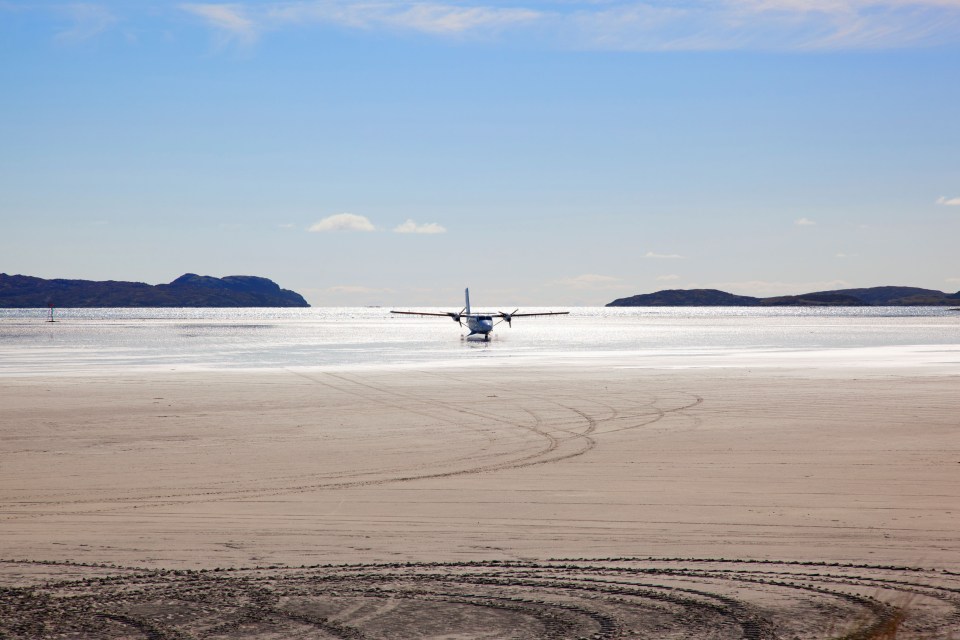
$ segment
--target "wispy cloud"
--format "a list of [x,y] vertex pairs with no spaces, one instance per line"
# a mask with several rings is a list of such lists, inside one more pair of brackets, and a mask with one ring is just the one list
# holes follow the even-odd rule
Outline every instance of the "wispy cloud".
[[793,222],[797,226],[815,226],[817,223],[809,218],[803,217],[798,219]]
[[558,280],[554,284],[580,290],[613,290],[627,288],[621,279],[616,277],[596,274],[583,274],[575,277]]
[[960,3],[956,0],[718,0],[568,0],[553,2],[522,0],[510,7],[491,0],[475,0],[424,2],[413,0],[291,0],[279,3],[193,3],[180,6],[204,19],[213,27],[235,39],[251,43],[261,32],[290,26],[331,25],[351,30],[412,32],[444,37],[489,37],[509,33],[523,39],[525,44],[557,49],[644,51],[680,51],[738,50],[797,51],[923,47],[954,44],[960,37]]
[[668,274],[662,275],[656,278],[657,281],[672,281],[679,280],[681,276],[674,274]]
[[493,31],[521,24],[527,24],[537,21],[541,16],[540,12],[532,9],[491,7],[482,5],[468,6],[460,4],[389,0],[374,2],[350,2],[343,0],[292,2],[268,9],[264,17],[271,22],[300,24],[319,23],[333,24],[348,28],[368,30],[382,28],[397,30],[407,30],[439,35],[458,35],[481,31]]
[[201,18],[218,32],[224,44],[232,41],[242,44],[250,44],[256,41],[258,37],[258,27],[256,22],[246,14],[246,10],[242,5],[234,4],[181,4],[180,8],[185,11]]
[[683,259],[684,256],[677,254],[670,254],[660,253],[649,251],[644,255],[645,258],[650,259]]
[[89,40],[101,34],[106,31],[117,22],[117,18],[105,7],[97,4],[78,3],[66,5],[60,8],[60,12],[67,16],[71,22],[70,26],[56,33],[54,37],[59,44],[75,44]]
[[417,224],[413,219],[408,219],[393,229],[394,232],[408,234],[408,233],[417,234],[439,234],[446,233],[447,229],[436,223]]
[[[365,216],[349,213],[341,213],[329,216],[315,223],[307,229],[311,232],[335,232],[342,231],[365,232],[373,232],[379,229]],[[394,233],[407,234],[441,234],[446,233],[447,229],[436,223],[419,224],[412,219],[408,219],[393,229]]]
[[570,47],[630,51],[711,50],[774,50],[785,51],[894,48],[953,44],[960,34],[960,3],[950,0],[695,0],[680,2],[667,0],[611,0],[607,1],[574,0],[555,4],[552,12],[541,17],[541,22],[548,27],[548,38],[560,38]]
[[960,206],[960,197],[955,197],[949,198],[942,195],[935,203],[939,205],[952,206]]
[[[427,36],[466,39],[518,38],[526,46],[551,49],[621,51],[802,51],[922,48],[953,45],[960,40],[960,0],[685,0],[519,0],[509,5],[497,0],[286,0],[278,2],[235,0],[231,2],[187,2],[173,6],[202,20],[215,33],[219,44],[253,44],[263,33],[314,25],[361,31],[415,32]],[[37,3],[0,1],[0,10],[56,12],[70,16],[73,24],[57,33],[56,40],[69,43],[90,39],[110,28],[119,15],[133,16],[135,3]]]
[[376,230],[374,226],[366,216],[348,213],[342,213],[330,216],[319,221],[309,227],[307,231],[314,232],[336,232],[343,231],[366,232],[371,232]]

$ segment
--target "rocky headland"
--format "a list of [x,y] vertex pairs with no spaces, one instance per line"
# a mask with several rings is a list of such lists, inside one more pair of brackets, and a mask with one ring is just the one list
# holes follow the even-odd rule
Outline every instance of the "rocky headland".
[[653,293],[636,295],[615,300],[605,305],[609,307],[682,306],[746,306],[753,307],[776,306],[949,306],[960,305],[960,292],[951,294],[940,291],[913,287],[891,286],[814,292],[804,294],[763,298],[737,295],[714,289],[663,290]]
[[151,285],[139,282],[74,280],[70,279],[46,279],[22,275],[9,275],[0,273],[0,308],[35,308],[52,306],[64,308],[145,307],[310,307],[302,296],[294,291],[283,289],[267,278],[237,275],[219,278],[188,273],[167,284]]

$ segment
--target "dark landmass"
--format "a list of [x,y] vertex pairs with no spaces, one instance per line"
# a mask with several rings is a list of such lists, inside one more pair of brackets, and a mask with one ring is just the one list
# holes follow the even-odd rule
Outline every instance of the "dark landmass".
[[690,290],[665,290],[651,294],[644,294],[616,300],[605,306],[611,307],[620,306],[758,306],[760,299],[753,297],[736,295],[713,289],[692,289]]
[[649,294],[642,294],[615,300],[605,306],[610,307],[682,306],[749,306],[753,307],[774,306],[950,306],[960,304],[960,292],[952,294],[934,290],[911,287],[883,286],[879,287],[816,292],[797,295],[762,298],[736,295],[713,289],[665,290]]
[[221,278],[186,273],[169,284],[151,285],[137,282],[54,279],[48,280],[36,277],[0,274],[0,308],[38,308],[52,305],[59,308],[130,307],[310,307],[305,299],[295,292],[283,289],[269,279],[252,276],[228,276]]

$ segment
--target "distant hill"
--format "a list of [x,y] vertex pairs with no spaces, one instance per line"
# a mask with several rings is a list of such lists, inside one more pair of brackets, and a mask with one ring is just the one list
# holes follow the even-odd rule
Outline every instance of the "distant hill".
[[137,282],[54,279],[48,280],[29,276],[0,274],[0,308],[34,308],[52,305],[59,308],[98,307],[310,307],[305,299],[293,291],[282,289],[269,279],[252,276],[229,276],[218,278],[187,273],[168,284],[152,285]]
[[960,292],[952,294],[934,290],[910,287],[883,286],[879,287],[815,292],[797,295],[762,298],[736,295],[713,289],[665,290],[649,294],[642,294],[615,300],[605,306],[610,307],[687,306],[943,306],[960,305]]
[[665,290],[649,294],[643,294],[616,300],[605,306],[611,307],[622,306],[758,306],[760,299],[752,297],[736,295],[714,289],[691,289],[689,290]]

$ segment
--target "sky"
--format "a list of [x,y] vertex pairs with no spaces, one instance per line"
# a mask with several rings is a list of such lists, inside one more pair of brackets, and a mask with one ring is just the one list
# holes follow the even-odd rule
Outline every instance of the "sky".
[[263,276],[304,295],[313,306],[459,306],[466,286],[476,307],[602,305],[616,298],[663,289],[708,288],[761,296],[890,284],[960,291],[960,0],[515,0],[203,2],[64,2],[0,0],[0,272],[55,278],[168,282],[183,274]]

